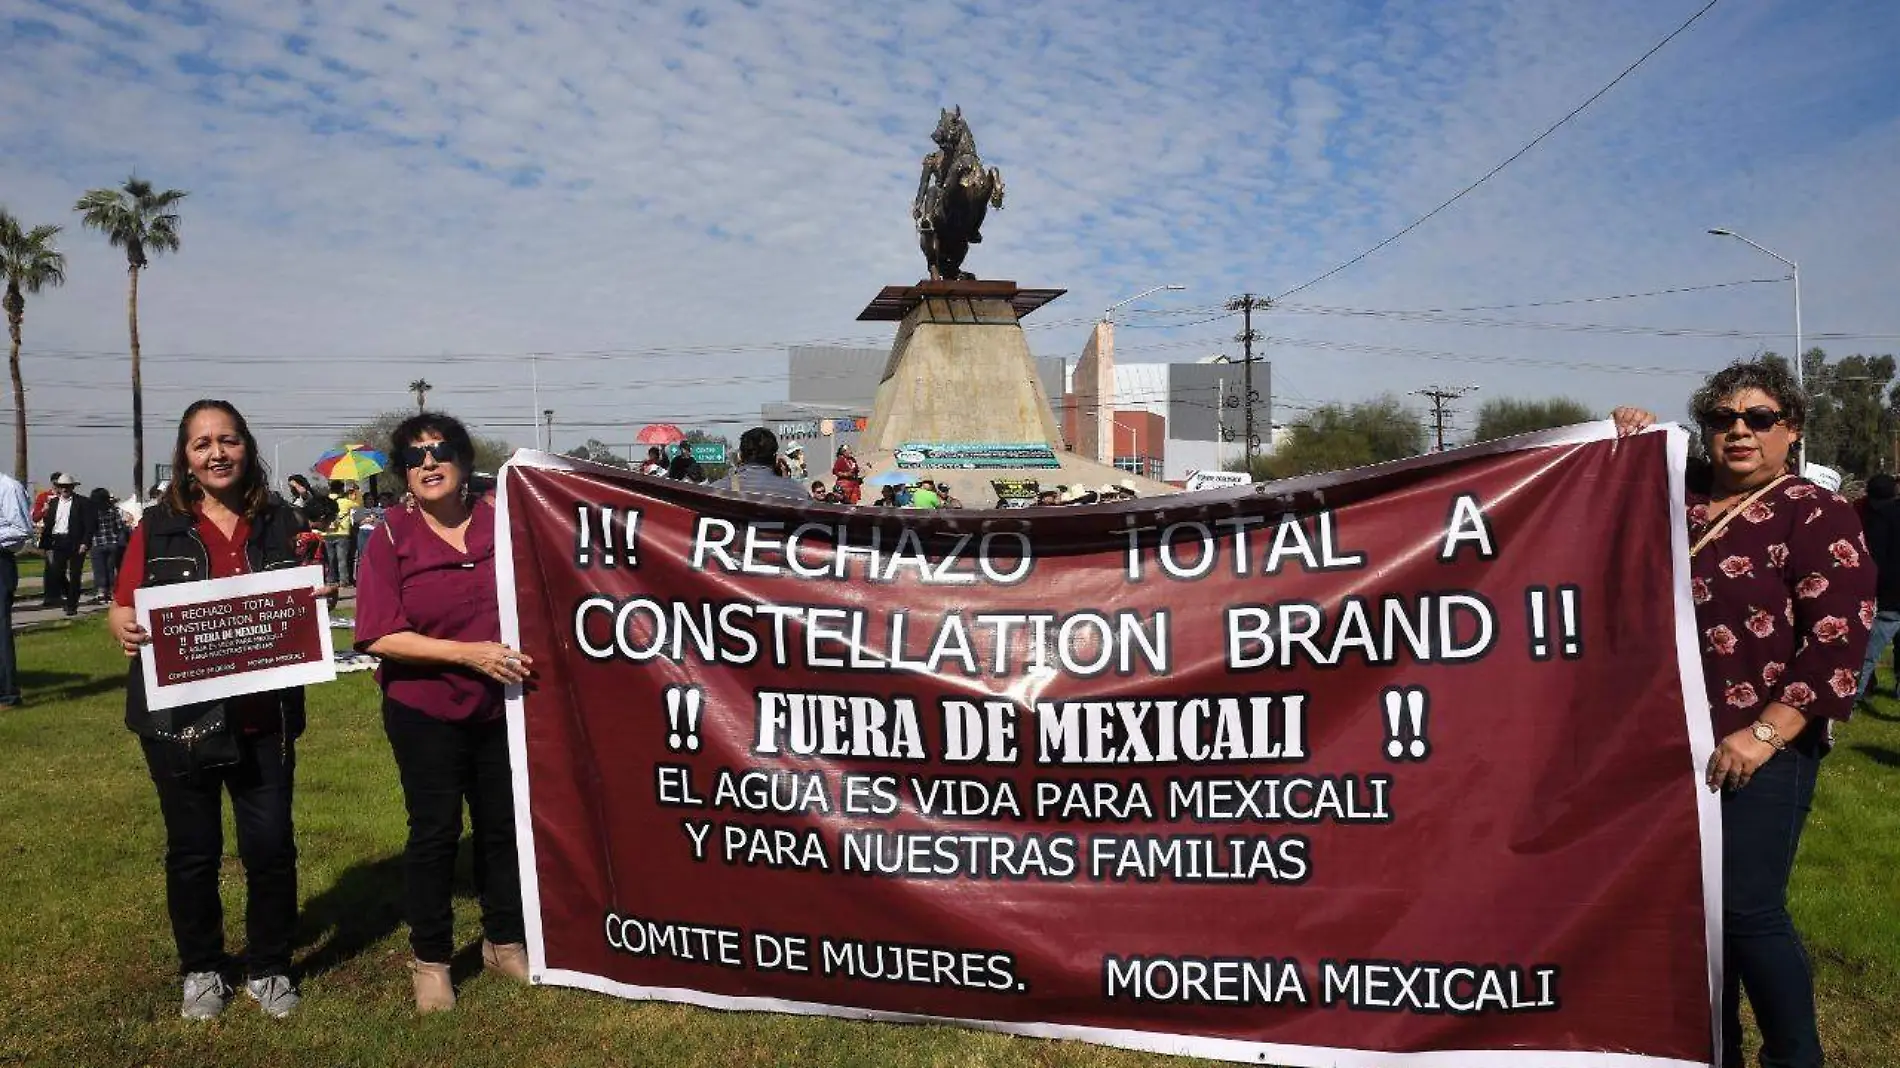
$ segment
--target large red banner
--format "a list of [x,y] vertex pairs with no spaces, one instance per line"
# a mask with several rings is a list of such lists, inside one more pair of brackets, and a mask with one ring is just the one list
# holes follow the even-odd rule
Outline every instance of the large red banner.
[[1339,475],[1098,507],[921,512],[744,498],[535,453],[518,456],[501,480],[503,632],[535,657],[538,682],[509,701],[531,965],[536,981],[712,1007],[935,1021],[1261,1064],[1513,1067],[1710,1063],[1719,834],[1696,771],[1712,745],[1688,598],[1680,431],[1617,440],[1594,425]]

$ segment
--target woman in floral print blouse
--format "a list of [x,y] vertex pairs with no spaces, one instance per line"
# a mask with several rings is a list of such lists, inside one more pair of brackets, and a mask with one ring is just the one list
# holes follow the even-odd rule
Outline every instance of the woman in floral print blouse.
[[[1711,460],[1690,470],[1687,519],[1692,553],[1691,578],[1707,693],[1718,743],[1705,771],[1707,787],[1723,792],[1724,988],[1724,1064],[1741,1065],[1740,993],[1745,987],[1763,1037],[1761,1063],[1768,1068],[1813,1068],[1822,1064],[1809,963],[1785,904],[1797,842],[1811,803],[1819,761],[1828,748],[1828,721],[1848,719],[1855,700],[1860,666],[1875,612],[1875,577],[1856,514],[1841,497],[1795,475],[1808,400],[1779,362],[1738,362],[1715,374],[1691,399],[1691,411]],[[1634,432],[1655,421],[1648,412],[1623,407],[1614,414],[1621,432]]]

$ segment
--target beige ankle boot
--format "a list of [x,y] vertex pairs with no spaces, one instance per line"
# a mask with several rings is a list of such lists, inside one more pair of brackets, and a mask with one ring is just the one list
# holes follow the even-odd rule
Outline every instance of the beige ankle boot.
[[416,1010],[420,1015],[451,1010],[455,1007],[456,997],[451,981],[449,965],[412,960],[408,966],[411,972]]
[[485,968],[502,974],[519,982],[529,982],[529,969],[525,943],[496,944],[484,939],[482,946],[482,955]]

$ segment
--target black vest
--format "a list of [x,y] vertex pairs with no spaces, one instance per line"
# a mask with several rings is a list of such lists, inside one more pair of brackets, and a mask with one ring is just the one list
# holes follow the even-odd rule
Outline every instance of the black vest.
[[[179,514],[162,501],[144,511],[140,525],[145,538],[142,586],[157,586],[211,578],[209,552],[196,530],[196,517]],[[253,521],[245,552],[251,573],[299,565],[293,542],[306,525],[294,510],[273,494],[265,512]],[[138,659],[133,659],[128,676],[125,721],[126,728],[144,737],[158,737],[158,727],[146,705],[143,676]],[[302,686],[273,691],[278,700],[281,726],[286,738],[297,738],[305,727],[305,701]],[[207,702],[164,710],[176,727],[190,724],[223,702]]]

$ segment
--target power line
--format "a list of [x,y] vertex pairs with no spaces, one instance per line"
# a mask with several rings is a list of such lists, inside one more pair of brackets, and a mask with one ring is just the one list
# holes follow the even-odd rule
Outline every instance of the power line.
[[1787,282],[1788,275],[1776,278],[1758,278],[1680,287],[1642,292],[1591,297],[1539,301],[1509,304],[1471,306],[1463,307],[1418,309],[1422,313],[1450,313],[1515,309],[1604,302],[1644,298],[1720,289],[1738,286]]
[[1438,313],[1295,304],[1277,306],[1286,313],[1373,319],[1469,327],[1523,329],[1583,333],[1598,333],[1703,339],[1743,339],[1774,335],[1773,331],[1755,331],[1686,327],[1669,327],[1600,323],[1573,323],[1463,316]]
[[1721,0],[1709,0],[1706,4],[1605,85],[1514,153],[1446,200],[1382,241],[1323,273],[1278,295],[1275,300],[1280,300],[1311,287],[1353,266],[1402,238],[1471,192],[1523,156],[1607,93],[1718,4]]

